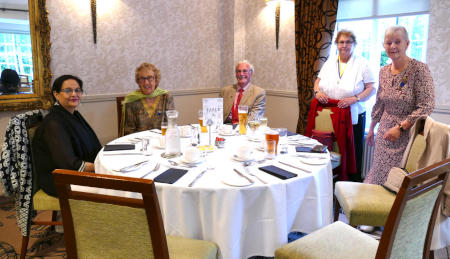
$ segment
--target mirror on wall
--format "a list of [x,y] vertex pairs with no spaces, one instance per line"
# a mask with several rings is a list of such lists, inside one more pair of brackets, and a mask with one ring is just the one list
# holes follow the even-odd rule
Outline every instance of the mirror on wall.
[[0,0],[0,66],[1,70],[0,91],[0,111],[15,110],[28,110],[40,108],[46,108],[50,106],[52,102],[50,85],[51,75],[49,64],[50,64],[50,43],[49,39],[50,35],[50,31],[45,4],[45,0]]

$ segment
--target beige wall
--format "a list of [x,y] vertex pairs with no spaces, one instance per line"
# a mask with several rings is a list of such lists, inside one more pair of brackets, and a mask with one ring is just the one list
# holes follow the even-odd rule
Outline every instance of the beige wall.
[[[80,110],[95,130],[103,143],[116,137],[117,127],[114,97],[135,90],[134,68],[143,61],[154,62],[162,71],[161,87],[174,92],[177,109],[181,111],[180,124],[193,122],[202,97],[215,97],[221,87],[235,82],[233,69],[236,61],[246,58],[252,62],[256,69],[253,82],[267,89],[267,113],[269,124],[275,127],[286,126],[292,131],[296,128],[298,109],[296,95],[294,10],[293,1],[281,5],[280,28],[280,48],[275,49],[275,24],[273,7],[266,6],[264,0],[229,0],[192,0],[187,4],[182,0],[156,0],[152,1],[122,0],[97,1],[98,45],[93,45],[89,1],[67,0],[47,0],[51,28],[52,54],[51,69],[55,76],[70,72],[79,76],[85,81],[86,96]],[[450,26],[446,10],[450,9],[450,2],[445,0],[431,0],[430,29],[428,47],[428,62],[436,84],[436,109],[432,116],[450,125],[449,87],[450,77],[449,68],[450,52],[448,40]],[[9,118],[18,112],[1,112],[0,117],[0,141],[2,141]]]

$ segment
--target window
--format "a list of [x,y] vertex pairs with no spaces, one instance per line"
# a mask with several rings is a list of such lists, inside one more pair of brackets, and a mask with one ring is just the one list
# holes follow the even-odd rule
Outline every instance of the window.
[[17,71],[19,75],[29,75],[29,81],[33,80],[32,48],[31,43],[30,34],[10,33],[0,33],[0,66],[1,70],[8,68]]
[[[353,31],[356,36],[357,44],[354,50],[354,53],[367,59],[373,72],[377,79],[380,68],[390,62],[384,49],[383,44],[385,30],[390,26],[399,25],[404,26],[408,32],[410,40],[410,45],[407,51],[407,55],[420,61],[426,62],[427,41],[428,35],[429,14],[420,14],[416,15],[406,15],[393,17],[377,18],[338,20],[334,38],[339,30],[345,29]],[[366,133],[370,126],[372,108],[375,102],[376,97],[374,94],[366,103]],[[337,49],[335,44],[333,44],[330,51],[330,56],[337,55]]]

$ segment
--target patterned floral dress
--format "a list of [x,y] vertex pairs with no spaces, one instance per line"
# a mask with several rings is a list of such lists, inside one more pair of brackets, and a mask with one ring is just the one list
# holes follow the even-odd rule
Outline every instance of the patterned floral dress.
[[411,59],[405,70],[397,75],[391,74],[391,64],[385,66],[380,70],[379,81],[379,85],[376,102],[373,108],[372,115],[372,120],[379,123],[379,127],[376,135],[373,164],[364,182],[374,184],[384,184],[387,178],[388,173],[392,167],[399,167],[409,140],[409,129],[401,133],[399,139],[394,142],[383,139],[384,134],[391,128],[406,119],[413,124],[419,117],[430,115],[434,108],[434,87],[432,77],[427,65],[414,59]]

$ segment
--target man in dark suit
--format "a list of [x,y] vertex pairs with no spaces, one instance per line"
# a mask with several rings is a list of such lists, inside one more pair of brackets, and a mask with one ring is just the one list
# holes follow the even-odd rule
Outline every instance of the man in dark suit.
[[250,83],[254,70],[253,66],[248,61],[244,60],[237,63],[236,70],[235,69],[236,74],[237,84],[226,86],[221,89],[220,95],[223,99],[223,110],[224,122],[236,124],[239,122],[237,115],[238,105],[248,105],[248,120],[261,117],[264,115],[265,107],[265,90],[257,86]]

